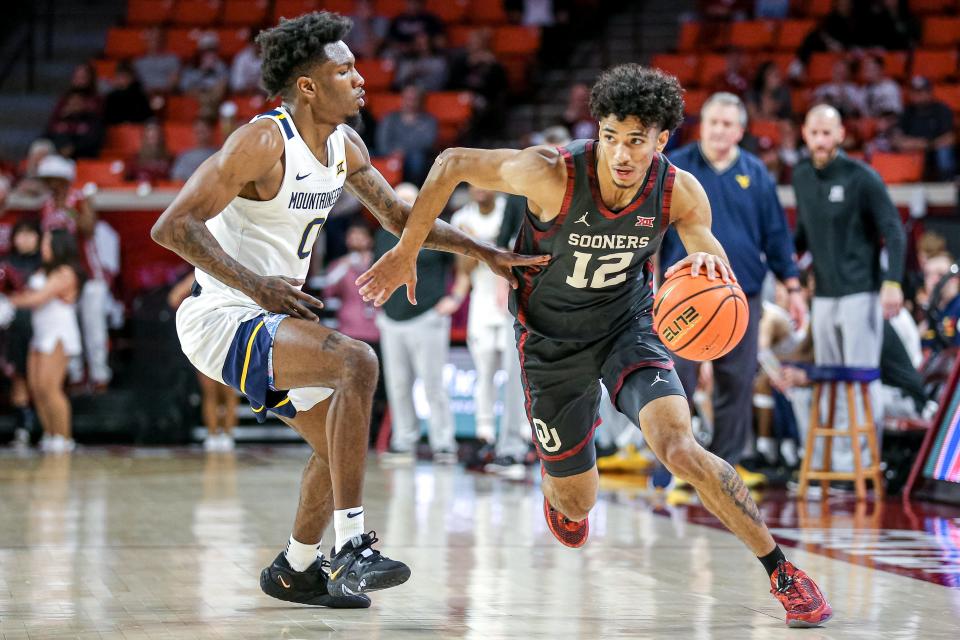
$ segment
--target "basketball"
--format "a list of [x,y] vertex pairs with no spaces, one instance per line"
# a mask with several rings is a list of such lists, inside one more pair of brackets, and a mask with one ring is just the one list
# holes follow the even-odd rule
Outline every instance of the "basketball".
[[747,328],[749,313],[747,300],[740,286],[735,283],[726,283],[719,279],[709,280],[703,273],[694,278],[689,267],[674,274],[662,284],[655,298],[653,310],[655,327],[664,345],[679,357],[695,361],[713,360],[730,352],[741,340]]

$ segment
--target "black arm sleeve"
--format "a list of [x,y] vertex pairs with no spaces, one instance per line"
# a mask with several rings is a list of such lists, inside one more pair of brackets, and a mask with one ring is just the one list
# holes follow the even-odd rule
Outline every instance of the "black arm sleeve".
[[876,173],[871,172],[865,182],[864,187],[865,204],[873,218],[879,232],[885,243],[888,256],[888,263],[886,272],[883,276],[883,280],[902,282],[904,272],[906,245],[906,235],[901,222],[899,213],[889,196],[885,185]]

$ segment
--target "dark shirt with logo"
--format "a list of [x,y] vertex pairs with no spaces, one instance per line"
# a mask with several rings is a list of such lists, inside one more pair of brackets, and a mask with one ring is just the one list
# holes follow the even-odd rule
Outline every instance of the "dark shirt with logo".
[[[818,297],[839,297],[859,293],[879,291],[882,281],[889,280],[901,283],[903,276],[906,240],[899,215],[880,176],[871,167],[841,152],[822,169],[815,169],[810,159],[802,160],[794,169],[793,182],[797,205],[797,248],[801,251],[808,249],[813,257],[816,293]],[[880,254],[884,245],[887,251],[887,268],[881,269]]]
[[664,155],[656,154],[634,200],[621,211],[610,211],[603,203],[596,175],[596,140],[576,140],[561,150],[567,165],[568,181],[560,214],[549,223],[542,223],[527,211],[514,250],[524,254],[550,254],[551,262],[540,270],[516,269],[520,287],[510,293],[510,310],[524,328],[543,337],[563,341],[591,341],[621,331],[637,316],[649,313],[652,305],[653,270],[651,260],[659,246],[663,232],[669,223],[669,210],[675,170]]
[[[408,302],[406,288],[402,287],[395,291],[383,306],[383,310],[391,320],[399,321],[410,320],[432,309],[445,295],[447,287],[447,278],[451,274],[455,256],[450,253],[426,249],[422,249],[417,256],[417,280],[416,293],[417,305],[412,305]],[[374,240],[374,262],[398,244],[398,238],[382,228],[377,230]]]

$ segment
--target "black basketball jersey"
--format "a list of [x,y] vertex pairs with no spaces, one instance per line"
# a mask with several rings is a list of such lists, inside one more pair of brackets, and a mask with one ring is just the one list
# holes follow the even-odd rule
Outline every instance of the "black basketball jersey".
[[549,254],[553,257],[548,265],[540,270],[515,269],[520,286],[510,294],[510,310],[525,329],[547,338],[571,341],[591,341],[619,330],[637,316],[650,311],[653,297],[653,267],[651,261],[668,226],[671,195],[676,170],[662,154],[655,154],[643,183],[634,200],[621,211],[611,211],[603,204],[596,172],[597,140],[577,140],[559,149],[567,164],[567,186],[559,216],[545,225],[527,211],[515,248],[515,252],[532,255]]

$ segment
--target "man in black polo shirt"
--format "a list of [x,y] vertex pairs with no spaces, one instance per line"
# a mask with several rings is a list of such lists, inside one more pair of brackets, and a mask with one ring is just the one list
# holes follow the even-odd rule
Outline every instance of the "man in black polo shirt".
[[[816,365],[879,368],[884,321],[898,314],[903,303],[902,282],[906,240],[899,216],[880,177],[872,168],[847,156],[840,149],[844,131],[839,113],[830,105],[817,105],[807,114],[802,134],[810,153],[810,158],[799,163],[792,174],[797,204],[797,249],[811,251],[816,287],[812,311],[812,326]],[[833,444],[835,470],[852,470],[852,452],[845,441],[839,440]],[[881,267],[881,250],[884,246],[887,252],[886,267]],[[877,389],[872,389],[873,406],[878,410]]]

